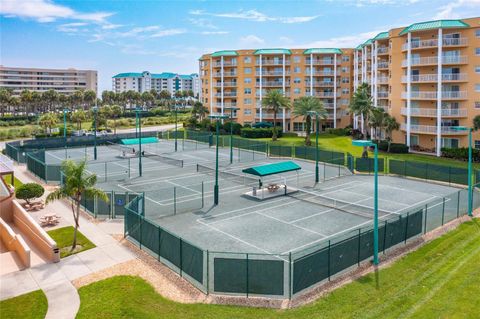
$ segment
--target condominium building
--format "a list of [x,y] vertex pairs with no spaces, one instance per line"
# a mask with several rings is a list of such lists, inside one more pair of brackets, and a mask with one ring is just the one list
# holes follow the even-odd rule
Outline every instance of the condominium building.
[[[363,82],[370,83],[374,106],[386,109],[401,125],[401,129],[393,134],[394,141],[406,144],[414,149],[435,152],[439,157],[442,147],[468,147],[468,131],[460,131],[455,128],[461,126],[472,127],[473,118],[480,114],[480,18],[457,20],[442,20],[416,23],[407,27],[397,28],[382,33],[357,47],[354,53],[354,89]],[[480,148],[480,134],[474,131],[473,138],[476,148]],[[361,119],[354,117],[354,126],[361,129]]]
[[165,72],[158,74],[154,74],[147,71],[140,73],[121,73],[112,77],[112,90],[117,93],[119,93],[131,90],[141,93],[154,89],[158,92],[165,90],[169,91],[173,95],[178,91],[184,91],[193,90],[195,98],[199,95],[200,89],[200,82],[198,74],[183,75]]
[[59,93],[68,95],[77,90],[92,90],[97,92],[97,71],[91,70],[63,69],[51,69],[12,67],[7,67],[0,64],[0,88],[5,88],[11,90],[14,95],[18,95],[22,91],[26,89],[31,91],[44,92],[53,89]]
[[[322,100],[325,107],[328,111],[328,119],[322,123],[323,129],[347,126],[351,122],[348,107],[352,90],[351,75],[353,49],[323,48],[310,48],[306,49],[282,49],[232,50],[220,51],[205,55],[200,58],[201,100],[212,113],[230,114],[230,108],[234,108],[233,115],[237,121],[243,124],[251,124],[257,122],[272,122],[274,113],[262,104],[263,99],[269,90],[281,90],[285,96],[290,98],[292,102],[302,96],[315,96]],[[281,124],[284,131],[305,131],[304,119],[300,117],[294,117],[291,110],[283,110],[277,117],[277,125]]]

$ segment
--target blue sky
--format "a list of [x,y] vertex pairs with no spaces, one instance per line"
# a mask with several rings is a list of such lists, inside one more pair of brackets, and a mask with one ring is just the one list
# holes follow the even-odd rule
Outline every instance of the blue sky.
[[99,73],[99,91],[111,88],[111,76],[121,72],[138,72],[146,70],[156,73],[165,71],[181,73],[198,72],[198,59],[202,54],[224,49],[276,47],[353,47],[382,31],[416,22],[435,19],[475,17],[480,15],[480,0],[377,0],[269,1],[174,1],[136,0],[99,1],[87,0],[80,1],[28,0],[0,0],[0,64],[7,66],[48,67],[96,69]]

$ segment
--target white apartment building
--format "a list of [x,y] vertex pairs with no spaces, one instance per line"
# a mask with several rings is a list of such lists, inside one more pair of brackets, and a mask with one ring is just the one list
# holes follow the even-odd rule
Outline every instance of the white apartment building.
[[119,93],[131,90],[141,93],[154,89],[158,92],[165,90],[169,91],[173,95],[178,91],[192,90],[194,92],[194,96],[197,97],[200,91],[200,82],[198,74],[182,75],[174,73],[170,73],[166,72],[158,74],[154,74],[147,71],[140,73],[121,73],[112,77],[112,90],[117,93]]
[[14,95],[18,95],[22,91],[26,89],[32,91],[40,92],[41,93],[53,89],[59,93],[68,95],[78,90],[94,90],[97,94],[97,71],[93,70],[61,69],[27,68],[19,67],[7,67],[0,64],[0,88],[5,88],[11,90]]

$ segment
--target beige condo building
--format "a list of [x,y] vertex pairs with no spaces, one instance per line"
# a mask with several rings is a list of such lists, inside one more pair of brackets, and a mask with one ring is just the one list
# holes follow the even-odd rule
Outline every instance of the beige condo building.
[[[354,128],[365,129],[360,117],[348,113],[348,106],[354,90],[363,82],[370,84],[373,105],[384,109],[400,123],[400,129],[393,134],[393,142],[406,143],[413,150],[433,152],[440,156],[440,147],[468,147],[468,132],[455,130],[457,126],[472,127],[473,118],[480,114],[480,18],[441,20],[416,23],[406,27],[392,29],[381,33],[355,48],[334,49],[330,48],[236,50],[227,50],[204,55],[200,59],[201,99],[211,112],[229,114],[229,107],[235,107],[234,118],[242,124],[273,120],[272,114],[263,108],[261,101],[268,90],[279,89],[292,100],[305,95],[315,96],[323,101],[329,115],[322,128],[347,126],[353,124]],[[293,117],[290,111],[284,111],[277,119],[286,131],[304,131],[304,119]],[[474,147],[480,148],[480,132],[473,132]]]

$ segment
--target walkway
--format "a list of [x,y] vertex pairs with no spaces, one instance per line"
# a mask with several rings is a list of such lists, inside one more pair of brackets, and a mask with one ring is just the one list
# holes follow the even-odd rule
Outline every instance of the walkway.
[[[45,292],[48,300],[48,309],[47,318],[74,318],[79,308],[80,300],[77,291],[70,281],[123,262],[134,259],[135,255],[113,238],[110,234],[123,234],[123,223],[116,221],[112,221],[96,224],[81,215],[79,230],[98,247],[61,259],[60,263],[50,263],[34,266],[28,269],[0,276],[0,301],[36,290],[41,289]],[[47,212],[53,212],[62,218],[60,227],[74,224],[70,206],[63,202],[58,201],[49,205],[43,210],[31,215],[36,219]],[[36,181],[26,173],[26,166],[15,166],[15,175],[23,182]]]

